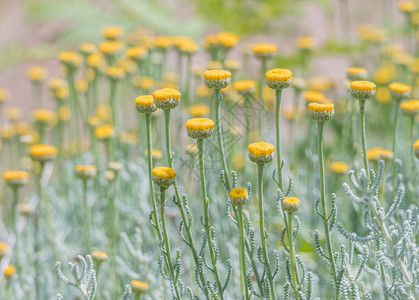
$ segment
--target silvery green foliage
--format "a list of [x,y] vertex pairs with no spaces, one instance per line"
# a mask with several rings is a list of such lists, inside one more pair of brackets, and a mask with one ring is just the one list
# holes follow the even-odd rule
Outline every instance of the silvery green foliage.
[[78,255],[78,259],[81,265],[80,267],[76,263],[68,262],[68,267],[72,275],[74,281],[72,281],[62,272],[61,267],[61,262],[56,262],[55,266],[55,270],[58,276],[66,285],[76,287],[81,293],[84,299],[88,300],[92,300],[95,298],[97,286],[96,274],[91,256],[87,254],[86,259],[82,256]]
[[[360,254],[360,270],[352,280],[360,278],[359,272],[363,269],[377,278],[381,278],[381,285],[384,294],[391,299],[418,299],[419,289],[419,276],[418,255],[419,251],[416,241],[418,237],[418,207],[413,205],[408,210],[401,210],[399,207],[405,195],[405,187],[401,176],[392,203],[388,208],[382,206],[378,193],[378,189],[384,176],[384,161],[381,160],[378,165],[378,172],[369,185],[365,170],[361,170],[356,178],[353,169],[349,173],[350,185],[345,182],[343,186],[346,194],[352,201],[364,209],[364,228],[370,232],[366,237],[360,237],[355,233],[348,233],[341,223],[337,226],[342,234]],[[364,283],[360,283],[361,289],[366,299],[371,299],[371,295],[367,291]]]

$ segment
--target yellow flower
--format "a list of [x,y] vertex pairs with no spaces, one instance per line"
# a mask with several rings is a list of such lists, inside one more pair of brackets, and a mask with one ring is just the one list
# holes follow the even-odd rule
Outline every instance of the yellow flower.
[[[162,158],[163,156],[163,155],[162,151],[161,151],[157,149],[152,149],[152,158],[157,159],[157,160]],[[146,149],[145,154],[148,155],[148,150],[147,151]]]
[[250,160],[256,163],[261,164],[267,163],[271,161],[272,161],[274,152],[275,150],[275,146],[269,143],[263,142],[265,141],[259,141],[261,142],[252,143],[248,145],[249,156]]
[[206,85],[201,85],[203,84],[196,86],[196,93],[198,97],[205,98],[210,96],[210,94],[209,90]]
[[32,112],[33,117],[35,121],[43,123],[47,123],[50,125],[52,125],[56,120],[56,114],[52,111],[44,109],[37,109]]
[[381,159],[385,159],[389,160],[393,159],[393,152],[390,150],[386,150],[380,147],[375,147],[368,149],[367,154],[368,161],[369,160],[377,161]]
[[143,59],[147,56],[147,48],[140,46],[134,46],[126,49],[126,57],[134,60],[139,61]]
[[229,85],[231,78],[231,74],[229,71],[223,70],[206,70],[204,73],[204,82],[207,87],[211,89],[219,90],[225,88]]
[[54,93],[54,97],[58,100],[64,100],[68,98],[69,94],[69,88],[66,86],[65,86],[58,88]]
[[243,188],[235,188],[231,190],[230,189],[229,195],[231,199],[231,203],[235,206],[240,206],[246,204],[246,203],[248,199],[248,193],[247,189]]
[[106,252],[100,251],[93,251],[92,253],[92,257],[95,261],[99,262],[99,263],[107,260],[108,258],[108,256]]
[[195,105],[190,107],[189,110],[190,115],[194,117],[200,117],[208,115],[210,111],[210,109],[207,105],[203,104],[198,104],[200,105]]
[[192,138],[199,139],[204,139],[209,137],[212,133],[215,125],[213,120],[206,118],[194,118],[187,120],[186,125],[188,136]]
[[110,26],[107,26],[102,29],[102,35],[107,39],[112,40],[120,38],[124,33],[124,31],[122,27],[114,25]]
[[134,86],[138,86],[145,90],[149,90],[154,88],[155,84],[155,80],[153,78],[145,76],[141,77],[134,77],[132,81],[133,81]]
[[3,177],[6,182],[12,186],[20,186],[26,183],[29,177],[29,173],[25,171],[13,170],[7,170],[3,173]]
[[234,169],[239,170],[244,168],[245,162],[245,158],[243,153],[234,153],[232,158],[232,162],[234,167]]
[[138,280],[132,280],[131,283],[131,287],[134,292],[134,293],[143,294],[147,292],[149,284]]
[[346,69],[346,74],[348,79],[352,81],[357,80],[361,80],[366,78],[368,73],[367,74],[367,70],[365,68],[357,67],[351,67]]
[[210,70],[218,70],[223,68],[223,64],[221,62],[217,61],[210,60],[212,61],[208,61],[207,65],[207,69]]
[[110,40],[106,40],[108,41],[104,41],[99,44],[99,49],[103,54],[108,55],[115,55],[119,53],[123,50],[124,46],[124,44],[120,41],[114,40],[116,41]]
[[398,4],[398,9],[402,12],[406,13],[410,13],[414,11],[418,10],[418,7],[415,1],[409,0],[405,1],[400,1]]
[[174,183],[175,178],[177,174],[172,168],[159,166],[152,169],[152,178],[154,182],[158,185],[163,188],[167,188]]
[[244,94],[254,92],[256,89],[257,85],[256,81],[252,80],[241,80],[233,83],[233,88],[240,94]]
[[376,91],[375,98],[378,101],[382,103],[387,103],[391,101],[391,93],[389,89],[387,87],[381,86],[382,87],[378,87]]
[[59,60],[65,65],[69,67],[76,67],[80,65],[82,61],[82,57],[77,53],[73,51],[63,51],[59,53]]
[[324,103],[326,99],[326,97],[323,93],[316,91],[308,90],[303,93],[303,96],[307,102],[322,103]]
[[64,86],[66,86],[66,84],[65,80],[59,77],[55,77],[50,79],[49,79],[47,84],[49,89],[53,92],[51,93],[55,93],[56,90]]
[[[238,70],[240,67],[240,61],[235,59],[226,59],[224,62],[225,67],[230,70]],[[217,68],[215,69],[220,69],[218,68]]]
[[3,88],[0,87],[0,103],[7,99],[10,95],[9,96],[9,91],[7,89]]
[[87,90],[88,86],[88,81],[85,79],[78,79],[75,84],[75,86],[77,90],[77,91],[84,92]]
[[284,211],[291,213],[297,211],[299,208],[300,204],[300,200],[296,197],[285,197],[283,200],[282,206]]
[[290,70],[286,69],[275,68],[275,69],[268,70],[265,74],[265,77],[267,81],[267,86],[271,88],[276,90],[285,88],[289,87],[292,81],[292,73]]
[[89,116],[88,118],[88,122],[90,126],[95,127],[99,126],[101,123],[101,119],[99,117],[95,116]]
[[17,135],[21,135],[25,133],[26,132],[31,129],[31,125],[27,123],[23,122],[15,122],[14,124],[15,128],[15,132]]
[[171,109],[175,108],[178,104],[180,100],[181,94],[180,92],[174,89],[168,88],[162,88],[164,89],[160,89],[153,92],[152,95],[155,101],[156,106],[161,109]]
[[221,32],[217,33],[217,39],[219,43],[223,46],[227,48],[231,48],[235,46],[239,41],[239,37],[235,34],[230,32]]
[[144,113],[149,114],[153,112],[157,109],[154,99],[152,95],[142,95],[137,97],[136,96],[135,101],[136,107],[138,111]]
[[192,54],[196,52],[198,49],[198,44],[194,41],[183,41],[179,46],[179,50],[184,53],[188,54]]
[[403,113],[409,116],[414,116],[418,114],[419,114],[419,100],[415,99],[407,101],[401,103],[400,106],[401,109]]
[[397,82],[390,83],[388,87],[394,100],[396,101],[400,101],[410,95],[411,90],[412,90],[410,86],[406,84]]
[[9,248],[9,245],[7,243],[1,242],[0,243],[0,257],[2,257],[6,255]]
[[330,166],[332,171],[335,173],[340,174],[347,173],[349,170],[349,165],[347,163],[340,161],[333,161]]
[[373,76],[373,80],[379,84],[386,84],[391,81],[394,77],[396,72],[394,67],[389,65],[387,65],[377,68]]
[[50,145],[44,144],[37,144],[30,147],[29,152],[31,156],[34,160],[45,161],[54,159],[58,152],[56,147]]
[[311,116],[313,120],[320,122],[328,121],[330,119],[334,116],[334,105],[331,103],[322,104],[318,103],[311,103],[309,104],[308,105],[308,109]]
[[374,83],[367,81],[353,81],[350,83],[351,89],[351,93],[353,97],[359,100],[365,100],[369,98],[375,94],[376,86]]
[[309,36],[304,36],[297,38],[295,42],[296,45],[299,49],[306,50],[313,48],[315,42],[313,37]]
[[43,80],[48,76],[48,72],[47,71],[44,67],[38,66],[32,66],[28,68],[27,73],[28,78],[33,81],[38,81],[38,82]]
[[8,265],[4,270],[4,276],[7,278],[11,278],[16,272],[16,267],[13,265]]
[[101,52],[95,52],[87,56],[86,61],[87,65],[93,68],[98,68],[104,65],[104,61],[103,56]]
[[262,42],[264,43],[257,43],[252,46],[252,50],[255,55],[258,56],[264,56],[271,55],[277,52],[278,50],[277,46],[275,44],[271,43],[266,43]]
[[166,49],[172,46],[173,44],[173,39],[169,36],[157,36],[154,40],[154,46],[161,49]]
[[77,165],[75,166],[75,170],[76,176],[77,176],[83,179],[86,179],[95,177],[97,173],[97,169],[96,166],[92,165]]
[[114,127],[109,124],[102,124],[104,125],[97,126],[94,131],[94,133],[97,139],[102,140],[108,139],[112,137],[114,134]]

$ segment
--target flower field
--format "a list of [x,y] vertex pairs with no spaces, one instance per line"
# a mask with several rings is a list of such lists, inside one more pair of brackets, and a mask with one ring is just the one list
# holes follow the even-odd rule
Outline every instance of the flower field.
[[[0,47],[0,116],[0,170],[3,175],[0,185],[0,299],[119,299],[124,300],[169,299],[212,300],[247,299],[367,299],[419,299],[419,4],[416,0],[398,1],[382,0],[383,9],[373,13],[370,24],[359,23],[363,8],[348,1],[296,1],[295,5],[322,5],[342,28],[341,36],[319,41],[307,25],[300,31],[292,26],[300,18],[290,1],[227,1],[190,4],[199,18],[179,23],[180,35],[172,31],[169,1],[114,1],[108,10],[96,10],[94,1],[58,2],[39,1],[28,4],[28,15],[53,20],[64,15],[75,22],[66,25],[67,35],[32,53]],[[11,85],[1,74],[20,62],[26,71]],[[333,63],[332,57],[345,61],[325,71],[319,65],[319,57]],[[167,5],[169,9],[148,15],[141,8]],[[18,97],[21,85],[30,84],[30,94],[25,100]],[[275,25],[288,32],[286,43],[275,35]],[[231,4],[232,19],[220,11]],[[103,14],[105,25],[93,23]],[[282,43],[292,50],[282,51]],[[200,20],[210,19],[211,25]]]

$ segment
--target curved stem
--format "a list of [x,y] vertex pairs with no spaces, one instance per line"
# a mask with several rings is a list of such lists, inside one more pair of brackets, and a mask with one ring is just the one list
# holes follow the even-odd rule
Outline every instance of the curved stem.
[[278,89],[276,91],[275,89],[276,103],[276,113],[275,117],[276,125],[276,141],[277,163],[277,168],[279,187],[280,188],[282,192],[284,192],[283,188],[282,171],[282,163],[281,150],[280,129],[280,109],[282,93],[282,90]]
[[[322,218],[324,226],[326,241],[329,257],[331,263],[333,279],[335,284],[337,281],[337,274],[336,267],[330,235],[329,228],[329,224],[327,218],[326,200],[325,194],[326,194],[324,165],[323,142],[323,132],[324,122],[318,122],[318,150],[319,162],[320,174],[321,196],[322,214]],[[339,299],[339,295],[336,293],[336,299]]]
[[366,141],[365,122],[365,100],[359,100],[360,111],[361,131],[362,145],[363,153],[362,153],[364,164],[364,168],[366,172],[369,184],[371,184],[370,179],[370,173],[368,164],[367,149]]
[[222,97],[221,90],[214,90],[214,97],[216,101],[216,125],[215,123],[218,142],[218,148],[220,156],[222,163],[223,171],[224,169],[225,181],[228,189],[229,191],[231,186],[230,184],[229,173],[226,161],[224,146],[223,137],[221,115],[221,111]]
[[160,208],[162,227],[163,237],[163,241],[165,249],[165,255],[167,258],[167,262],[170,273],[172,283],[177,299],[180,300],[181,298],[179,290],[175,281],[175,274],[173,265],[172,260],[169,240],[168,239],[166,223],[165,218],[165,188],[161,186],[160,191]]
[[244,229],[243,218],[242,205],[240,205],[237,210],[238,212],[237,217],[238,215],[238,222],[240,233],[240,267],[242,283],[243,294],[244,294],[246,300],[250,299],[247,280],[246,272],[246,268],[245,247],[245,233]]
[[212,233],[209,214],[209,200],[207,196],[206,188],[205,173],[203,151],[203,142],[202,138],[197,140],[198,147],[199,163],[201,183],[201,188],[203,204],[204,211],[205,227],[208,243],[208,247],[209,247],[213,270],[215,277],[217,286],[219,291],[220,299],[224,299],[223,294],[223,288],[221,283],[217,265],[217,259],[215,253],[214,247],[215,241],[213,241]]
[[263,193],[263,174],[264,164],[258,164],[258,182],[259,212],[260,234],[262,249],[262,253],[265,266],[266,272],[268,276],[268,280],[270,285],[270,291],[272,299],[277,299],[274,287],[272,274],[269,261],[269,258],[266,245],[267,244],[265,232],[264,217]]

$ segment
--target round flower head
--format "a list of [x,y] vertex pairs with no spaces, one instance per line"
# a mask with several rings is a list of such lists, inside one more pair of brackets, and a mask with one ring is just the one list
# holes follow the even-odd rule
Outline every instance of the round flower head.
[[194,117],[201,117],[209,115],[210,109],[207,105],[203,104],[198,104],[200,105],[195,105],[190,107],[189,110],[190,115]]
[[126,53],[126,57],[135,61],[138,62],[142,61],[146,58],[147,54],[147,48],[140,46],[135,46],[127,48]]
[[9,249],[9,245],[7,243],[1,242],[0,243],[0,258],[5,256],[7,253]]
[[283,210],[290,213],[294,212],[298,210],[300,205],[300,200],[296,197],[285,197],[282,204]]
[[29,173],[25,171],[12,170],[8,170],[3,173],[3,177],[6,183],[13,187],[18,187],[23,185],[27,183],[29,177]]
[[290,70],[286,69],[275,68],[275,69],[268,70],[265,74],[265,75],[267,82],[266,81],[267,86],[271,88],[271,89],[280,90],[289,87],[292,81],[292,74]]
[[404,114],[408,116],[414,116],[419,114],[419,100],[415,99],[407,101],[401,103],[400,106],[401,109],[403,113]]
[[44,162],[54,160],[58,152],[56,147],[50,145],[44,144],[37,144],[30,147],[29,151],[32,158],[33,159],[37,161]]
[[187,120],[186,124],[187,132],[188,136],[195,139],[204,139],[209,137],[212,135],[214,127],[214,121],[210,119],[206,118],[193,118],[188,120]]
[[124,165],[120,162],[116,161],[112,161],[107,164],[108,169],[114,172],[114,173],[118,173],[122,170],[123,166]]
[[198,152],[198,148],[196,144],[187,144],[185,148],[186,153],[192,156],[196,155]]
[[248,145],[249,157],[250,160],[258,164],[263,164],[271,162],[273,158],[275,149],[275,146],[269,143],[263,142],[265,141],[262,141],[254,143]]
[[398,9],[402,12],[408,14],[410,14],[415,11],[418,10],[418,6],[415,2],[415,1],[410,0],[406,0],[404,1],[400,1],[398,4]]
[[347,79],[351,81],[362,80],[366,79],[366,78],[368,74],[366,69],[365,68],[355,67],[351,67],[346,69],[346,73]]
[[142,95],[135,98],[135,100],[136,108],[139,112],[147,114],[151,114],[153,112],[157,110],[157,106],[155,105],[153,96],[151,95]]
[[40,66],[30,66],[27,71],[27,75],[29,79],[36,82],[40,82],[42,81],[47,77],[48,73],[46,69]]
[[8,265],[4,270],[4,276],[7,278],[11,278],[16,272],[16,267],[13,265]]
[[330,166],[331,169],[334,173],[339,174],[344,174],[348,172],[349,170],[349,166],[347,163],[340,161],[333,161]]
[[257,43],[252,46],[252,51],[255,55],[256,56],[260,58],[265,58],[269,57],[273,55],[277,52],[278,49],[276,45],[271,43]]
[[73,51],[63,51],[59,53],[59,59],[65,66],[71,70],[73,70],[78,67],[81,63],[82,62],[82,58],[81,55]]
[[419,158],[419,138],[413,145],[414,150],[415,154],[415,156],[418,160]]
[[97,263],[101,263],[107,260],[108,258],[108,256],[106,252],[100,251],[93,251],[92,253],[92,257],[95,262]]
[[351,95],[355,98],[359,100],[365,100],[371,97],[375,94],[376,89],[376,85],[374,83],[367,81],[353,81],[350,83],[351,89]]
[[3,88],[0,87],[0,104],[6,100],[9,96],[9,91],[7,89]]
[[316,91],[310,90],[303,92],[303,96],[306,101],[312,103],[312,102],[317,103],[324,103],[325,99],[326,101],[326,97],[323,93]]
[[[153,149],[151,150],[152,154],[152,158],[156,160],[162,159],[163,155],[162,151],[161,151],[157,149]],[[146,149],[145,154],[148,155],[148,150],[147,151]]]
[[233,83],[233,87],[239,94],[243,95],[249,93],[253,93],[256,89],[257,85],[256,81],[252,80],[241,80]]
[[194,41],[183,41],[179,46],[179,51],[182,53],[190,55],[196,52],[197,52],[198,48],[198,44]]
[[75,172],[76,176],[82,179],[86,179],[93,178],[95,177],[97,173],[97,169],[96,166],[92,165],[76,165],[75,168]]
[[159,166],[152,169],[152,179],[156,184],[160,186],[160,187],[167,188],[174,183],[175,178],[177,174],[172,168]]
[[114,134],[114,127],[108,124],[104,124],[95,128],[94,133],[97,139],[101,140],[105,140],[111,138]]
[[231,203],[235,206],[240,206],[246,204],[246,203],[248,200],[248,193],[246,189],[244,188],[235,188],[231,190],[230,189],[229,195],[231,199]]
[[229,71],[223,70],[206,70],[204,73],[204,82],[207,87],[211,89],[218,90],[220,90],[227,87],[230,83],[231,78],[231,74]]
[[173,89],[169,88],[165,88],[154,91],[152,94],[153,97],[157,108],[164,109],[172,109],[178,106],[180,100],[181,94],[178,90]]
[[55,122],[57,117],[56,115],[57,114],[52,111],[44,109],[37,109],[32,112],[33,117],[35,121],[41,123],[51,125]]
[[406,84],[397,82],[390,83],[388,87],[391,93],[392,98],[396,101],[399,102],[404,99],[408,97],[410,95],[411,91],[412,90],[410,86]]
[[109,40],[114,40],[120,38],[124,33],[124,32],[123,28],[119,26],[114,25],[112,26],[107,26],[102,29],[102,36]]
[[141,294],[145,294],[148,290],[148,283],[143,282],[138,280],[132,280],[131,283],[131,289],[132,289],[134,293]]
[[381,154],[382,148],[380,147],[374,147],[367,150],[367,158],[368,160],[377,161],[381,159]]
[[120,41],[106,40],[108,41],[104,41],[99,44],[99,50],[106,56],[111,56],[119,54],[123,49],[124,48],[124,44]]
[[334,115],[334,105],[330,103],[324,104],[314,103],[310,103],[308,106],[309,113],[314,121],[322,122],[327,121],[333,117]]

